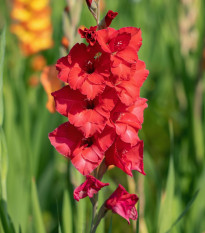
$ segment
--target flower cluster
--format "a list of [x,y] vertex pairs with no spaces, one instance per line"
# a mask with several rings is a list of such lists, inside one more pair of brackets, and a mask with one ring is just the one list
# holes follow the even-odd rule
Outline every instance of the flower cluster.
[[[107,184],[100,184],[98,180],[89,176],[102,162],[107,166],[114,165],[132,177],[132,170],[136,170],[141,173],[145,174],[143,167],[143,141],[138,138],[138,131],[141,129],[143,121],[143,111],[147,106],[146,99],[140,97],[140,89],[148,74],[144,62],[138,59],[138,52],[142,43],[141,32],[140,28],[130,27],[122,28],[118,30],[108,27],[117,14],[109,10],[103,21],[103,27],[92,27],[89,29],[79,30],[81,37],[85,38],[89,44],[79,43],[75,44],[67,56],[60,58],[57,62],[58,78],[67,84],[61,89],[52,93],[55,101],[56,109],[59,113],[68,118],[68,121],[61,125],[48,135],[51,143],[59,153],[70,159],[75,168],[83,175],[87,177],[86,181],[74,191],[74,196],[76,200],[87,196],[91,197],[95,193]],[[139,198],[136,195],[127,193],[121,185],[105,203],[106,209],[112,209],[113,212],[118,213],[129,221],[129,218],[133,219],[137,219],[137,212],[134,206]],[[92,2],[88,0],[88,5]]]
[[11,13],[11,17],[14,21],[11,27],[11,31],[16,34],[20,41],[20,45],[24,55],[30,55],[49,48],[53,45],[52,35],[51,14],[51,10],[49,6],[49,0],[37,0],[33,1],[27,0],[14,0],[12,12]]

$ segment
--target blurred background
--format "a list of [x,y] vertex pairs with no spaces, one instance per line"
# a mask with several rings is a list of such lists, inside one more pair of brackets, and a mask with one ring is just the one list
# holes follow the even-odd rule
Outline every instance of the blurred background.
[[[142,88],[141,96],[148,99],[148,107],[145,111],[144,123],[139,137],[144,140],[144,165],[146,177],[134,171],[134,178],[130,178],[117,168],[110,169],[103,178],[103,182],[110,182],[110,186],[99,192],[101,203],[114,191],[119,182],[131,193],[135,193],[139,196],[140,200],[137,206],[139,217],[137,223],[133,221],[129,226],[120,216],[109,213],[99,226],[97,233],[131,233],[135,232],[146,233],[205,233],[205,88],[205,0],[112,0],[101,0],[101,19],[109,9],[119,13],[111,26],[117,29],[128,26],[140,27],[142,31],[143,43],[139,53],[139,58],[144,61],[150,73]],[[0,233],[7,233],[75,233],[89,233],[91,217],[91,207],[88,197],[78,203],[73,200],[73,188],[83,182],[83,176],[75,171],[71,163],[56,152],[48,140],[48,133],[52,131],[66,119],[54,111],[53,101],[50,96],[51,92],[60,88],[61,84],[56,78],[55,64],[58,58],[67,54],[70,48],[77,42],[82,41],[77,33],[77,28],[94,26],[95,22],[84,1],[80,0],[5,0],[0,0],[0,195],[1,199],[0,208]]]

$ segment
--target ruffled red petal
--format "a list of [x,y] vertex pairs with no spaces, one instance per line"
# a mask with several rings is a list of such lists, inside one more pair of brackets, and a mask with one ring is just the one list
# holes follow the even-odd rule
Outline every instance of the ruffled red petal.
[[129,144],[124,142],[119,138],[116,139],[116,140],[106,153],[105,156],[107,165],[114,165],[122,170],[129,175],[132,176],[132,170],[136,170],[141,173],[145,175],[144,169],[143,166],[143,141],[139,140],[137,144],[133,147]]
[[136,204],[138,200],[138,196],[135,194],[129,194],[121,184],[119,184],[118,188],[114,191],[112,195],[106,200],[105,205],[106,208],[112,210],[112,212],[118,214],[124,218],[130,223],[130,220],[128,219],[136,220],[138,217],[137,211],[135,207],[135,203]]

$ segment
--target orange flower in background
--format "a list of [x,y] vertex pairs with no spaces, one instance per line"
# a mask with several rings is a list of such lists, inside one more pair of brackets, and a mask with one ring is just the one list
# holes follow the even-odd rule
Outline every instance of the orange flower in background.
[[28,80],[28,84],[30,87],[34,87],[38,86],[39,82],[39,77],[36,75],[31,75]]
[[46,106],[48,110],[52,113],[56,112],[55,111],[55,104],[53,96],[52,97],[51,93],[57,90],[62,87],[62,81],[60,81],[57,77],[58,71],[57,73],[55,65],[51,65],[53,66],[46,66],[43,70],[42,74],[41,75],[41,80],[40,80],[42,85],[43,85],[45,92],[47,93],[48,99]]
[[69,47],[69,41],[65,36],[63,37],[62,38],[61,43],[63,47],[67,50]]
[[31,63],[31,68],[35,71],[42,71],[43,69],[46,65],[46,61],[44,57],[45,56],[40,55],[36,55],[36,56],[32,58]]
[[51,48],[53,45],[52,35],[51,14],[51,10],[49,6],[49,0],[37,0],[33,1],[29,0],[14,0],[13,7],[11,14],[11,18],[12,18],[14,22],[11,26],[11,32],[15,34],[18,38],[20,42],[20,46],[24,55],[28,56],[29,55],[34,54],[40,51]]

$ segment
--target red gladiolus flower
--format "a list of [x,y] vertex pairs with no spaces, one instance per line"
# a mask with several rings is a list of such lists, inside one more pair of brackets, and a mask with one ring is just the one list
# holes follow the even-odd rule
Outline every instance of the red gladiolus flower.
[[116,189],[106,202],[105,205],[106,208],[112,210],[112,212],[118,214],[124,218],[130,223],[130,220],[128,219],[136,220],[138,216],[137,211],[135,207],[135,203],[136,204],[138,200],[138,196],[134,194],[129,194],[121,184],[120,183],[117,189]]
[[109,10],[106,15],[105,17],[105,21],[106,27],[109,27],[113,20],[118,14],[117,12],[113,12],[112,10]]
[[115,92],[110,88],[106,88],[103,94],[93,100],[88,100],[86,96],[81,94],[79,91],[72,90],[69,86],[66,86],[61,89],[51,94],[54,96],[56,106],[56,110],[61,114],[69,118],[69,122],[81,130],[86,138],[93,136],[96,132],[101,133],[105,127],[106,123],[110,116],[110,111],[114,108],[117,98]]
[[141,129],[143,121],[143,114],[144,110],[147,106],[146,99],[140,98],[138,98],[136,102],[132,105],[128,107],[127,107],[119,101],[118,103],[114,109],[111,114],[111,122],[115,127],[117,135],[119,135],[122,141],[129,143],[133,146],[137,144],[139,140],[138,135],[138,130]]
[[70,87],[75,90],[79,89],[82,94],[86,95],[89,100],[94,98],[101,93],[102,93],[105,88],[105,81],[110,75],[110,62],[109,55],[104,53],[102,54],[98,46],[88,46],[88,47],[84,44],[76,44],[71,50],[67,56],[60,58],[57,62],[56,68],[59,71],[58,78],[67,83],[69,83]]
[[127,77],[131,75],[132,67],[133,69],[132,64],[135,64],[138,59],[137,53],[142,44],[141,31],[140,29],[133,27],[127,27],[117,30],[110,28],[105,29],[97,31],[97,40],[102,49],[103,50],[108,53],[111,54],[111,60],[112,64],[111,69],[112,74],[119,77],[123,79],[127,79]]
[[86,181],[79,186],[74,190],[74,199],[78,201],[83,198],[87,197],[88,195],[91,199],[92,198],[94,194],[95,194],[104,187],[109,185],[109,183],[104,183],[98,180],[94,177],[90,175],[87,175],[86,177]]
[[97,26],[93,27],[90,27],[90,29],[85,28],[83,29],[84,30],[80,29],[78,31],[81,36],[81,38],[85,38],[88,43],[92,46],[96,43],[96,32]]
[[142,44],[141,31],[139,28],[131,27],[125,27],[118,30],[112,29],[114,28],[109,28],[97,31],[97,39],[100,45],[105,52],[112,53],[110,54],[116,53],[117,56],[128,61],[135,61],[136,57],[136,54],[140,48]]
[[49,133],[49,137],[51,144],[55,147],[58,152],[62,154],[66,157],[71,159],[71,161],[76,168],[81,174],[86,175],[90,174],[101,162],[104,156],[104,152],[110,147],[114,140],[115,133],[114,133],[112,128],[106,127],[101,134],[97,134],[92,137],[88,138],[84,138],[83,134],[79,131],[72,125],[70,123],[66,122],[53,131],[54,132]]
[[132,170],[136,170],[142,174],[145,175],[143,161],[143,141],[139,140],[138,139],[138,143],[134,146],[132,146],[128,143],[123,142],[119,137],[118,137],[109,149],[110,150],[107,150],[105,155],[106,161],[107,166],[112,165],[114,165],[122,170],[129,175],[132,176]]
[[[125,104],[127,106],[133,105],[135,102],[138,97],[139,99],[140,93],[140,89],[142,85],[146,79],[149,73],[148,69],[147,71],[144,61],[139,60],[133,65],[133,69],[131,68],[131,75],[125,79],[117,77],[118,76],[111,76],[110,79],[110,83],[107,84],[112,87],[116,89],[116,91],[121,102]],[[120,65],[119,67],[116,67],[116,72],[118,68],[119,69],[120,69]],[[123,69],[123,65],[121,68]]]

